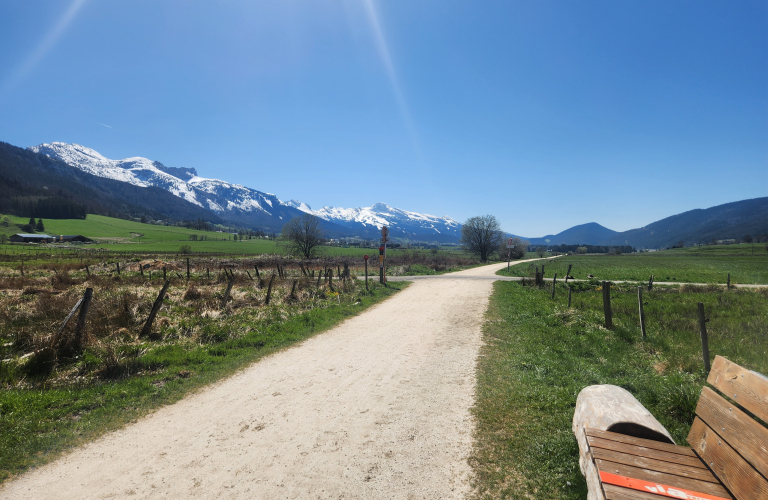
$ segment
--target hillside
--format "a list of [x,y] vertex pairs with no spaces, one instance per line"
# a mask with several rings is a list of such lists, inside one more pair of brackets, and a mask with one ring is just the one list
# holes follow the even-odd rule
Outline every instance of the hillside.
[[39,199],[51,199],[83,206],[84,212],[117,217],[139,217],[144,215],[159,219],[170,217],[181,220],[202,218],[214,223],[221,223],[222,219],[206,210],[185,201],[159,188],[142,188],[114,180],[98,177],[41,154],[0,142],[0,212],[50,217],[49,215],[32,213],[28,207],[36,205]]
[[742,238],[745,234],[756,235],[768,235],[768,197],[765,197],[729,203],[705,209],[697,209],[674,215],[650,224],[642,228],[622,232],[604,240],[599,244],[615,245],[626,244],[643,248],[663,248],[672,246],[681,241],[688,245],[696,243],[707,243],[714,239]]

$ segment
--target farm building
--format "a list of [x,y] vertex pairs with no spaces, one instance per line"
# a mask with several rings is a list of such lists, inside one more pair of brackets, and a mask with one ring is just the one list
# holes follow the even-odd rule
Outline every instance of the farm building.
[[54,237],[44,234],[28,234],[21,233],[10,236],[9,240],[12,242],[31,243],[48,243],[54,241]]
[[82,243],[92,242],[91,239],[81,235],[62,235],[54,237],[56,242],[65,242],[63,243],[72,242],[84,242]]

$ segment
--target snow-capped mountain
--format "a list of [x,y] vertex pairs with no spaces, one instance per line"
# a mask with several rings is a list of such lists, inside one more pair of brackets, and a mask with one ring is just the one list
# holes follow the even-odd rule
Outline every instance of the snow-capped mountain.
[[379,229],[383,226],[389,226],[391,236],[413,238],[418,237],[433,236],[440,240],[460,238],[461,224],[447,216],[441,217],[413,212],[391,207],[383,203],[377,203],[369,207],[351,208],[330,207],[326,206],[315,211],[308,205],[297,200],[292,200],[287,203],[295,208],[314,215],[320,218],[351,229]]
[[297,200],[283,202],[274,195],[217,179],[203,178],[193,168],[168,167],[159,162],[140,157],[134,157],[121,160],[108,159],[96,151],[81,145],[55,142],[27,148],[32,152],[42,154],[95,176],[114,180],[145,188],[160,188],[187,202],[209,211],[226,220],[278,232],[285,223],[293,217],[302,213],[310,213],[326,221],[325,228],[327,234],[332,237],[345,236],[356,236],[364,238],[378,238],[378,232],[383,225],[388,225],[392,237],[431,241],[456,241],[460,236],[460,224],[448,217],[439,217],[401,210],[381,203],[368,207],[346,209],[326,206],[319,210],[313,210],[308,205]]
[[275,195],[254,190],[241,185],[229,183],[225,181],[200,177],[194,169],[165,167],[162,163],[139,157],[117,160],[108,159],[92,149],[80,145],[55,142],[28,148],[37,153],[41,153],[97,176],[125,182],[142,187],[159,187],[189,202],[212,211],[221,216],[240,215],[259,211],[271,216],[282,210],[292,211],[290,207],[278,199]]

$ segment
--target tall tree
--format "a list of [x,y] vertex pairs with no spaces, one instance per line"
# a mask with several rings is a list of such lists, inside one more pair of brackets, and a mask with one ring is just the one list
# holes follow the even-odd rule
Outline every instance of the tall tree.
[[503,238],[499,223],[495,216],[491,215],[478,216],[467,219],[461,229],[461,241],[467,251],[479,257],[483,262],[487,261],[492,252],[498,248]]
[[308,259],[315,253],[316,253],[324,238],[324,234],[321,224],[321,220],[317,217],[310,214],[305,214],[293,218],[282,227],[281,238],[287,245],[290,253],[300,255]]
[[45,230],[44,225],[42,218],[39,218],[36,225],[36,230],[40,232],[44,231]]

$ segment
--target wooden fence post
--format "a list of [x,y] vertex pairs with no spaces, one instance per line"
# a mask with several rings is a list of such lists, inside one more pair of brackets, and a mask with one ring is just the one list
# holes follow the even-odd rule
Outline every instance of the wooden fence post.
[[698,312],[699,318],[700,332],[702,347],[702,352],[705,370],[708,375],[710,371],[710,365],[708,343],[708,337],[707,333],[706,326],[707,319],[705,318],[704,307],[703,303],[699,302],[698,305]]
[[272,287],[275,276],[274,274],[273,274],[270,279],[268,287],[267,295],[265,301],[265,305],[269,305],[270,300],[271,296]]
[[223,296],[221,304],[221,308],[225,307],[230,295],[232,287],[233,287],[234,283],[234,279],[233,278],[228,281],[227,287]]
[[572,264],[569,264],[568,267],[568,271],[567,269],[565,280],[565,282],[566,284],[570,276],[570,273],[572,268]]
[[260,279],[260,274],[257,266],[255,265],[254,264],[255,273],[256,271],[257,279],[261,280]]
[[187,282],[190,278],[190,259],[188,258],[186,258],[186,276]]
[[365,281],[366,291],[370,290],[369,289],[368,284],[368,262],[367,258],[364,260],[365,264]]
[[649,278],[648,289],[649,293],[652,289],[653,283],[653,276],[652,274]]
[[207,279],[210,280],[210,270],[207,266],[206,271]]
[[164,282],[166,280],[167,270],[165,266],[163,268],[163,278]]
[[138,265],[140,269],[141,276],[144,277],[143,266],[140,262]]
[[58,340],[59,337],[62,332],[76,312],[80,307],[82,303],[84,298],[80,298],[67,316],[62,323],[62,324],[56,333],[52,338],[50,343],[50,347],[53,348]]
[[730,289],[730,273],[728,273],[727,280],[727,289]]
[[22,254],[21,259],[21,265],[20,270],[22,278],[23,277],[25,276],[24,271],[24,259]]
[[570,310],[571,306],[571,302],[572,290],[569,286],[568,291],[568,307]]
[[553,279],[551,295],[551,298],[554,299],[555,297],[555,292],[556,288],[555,287],[556,283],[557,273],[555,273]]
[[161,290],[153,305],[148,318],[145,324],[140,333],[140,337],[151,333],[152,325],[157,313],[162,305],[164,297],[168,288],[170,284],[170,281],[165,281],[164,285]]
[[322,271],[321,273],[318,269],[317,283],[316,286],[319,287],[320,287],[322,276]]
[[642,287],[638,285],[638,293],[639,313],[640,323],[642,338],[644,341],[646,338],[645,318],[644,311],[644,307],[642,293]]
[[82,342],[85,329],[85,321],[92,298],[93,292],[93,288],[86,288],[86,290],[80,306],[80,310],[75,330],[75,348],[79,351],[82,347]]
[[85,267],[87,272],[87,276],[90,277],[90,274],[89,267],[87,264]]
[[116,266],[117,274],[119,275],[121,274],[120,267],[120,263],[118,262],[117,261]]
[[611,329],[613,325],[612,324],[612,314],[610,292],[610,288],[611,282],[607,281],[603,281],[602,284],[603,300],[604,304],[605,326],[606,329]]
[[296,298],[295,292],[298,281],[294,279],[293,282],[292,289],[290,295],[291,298]]

